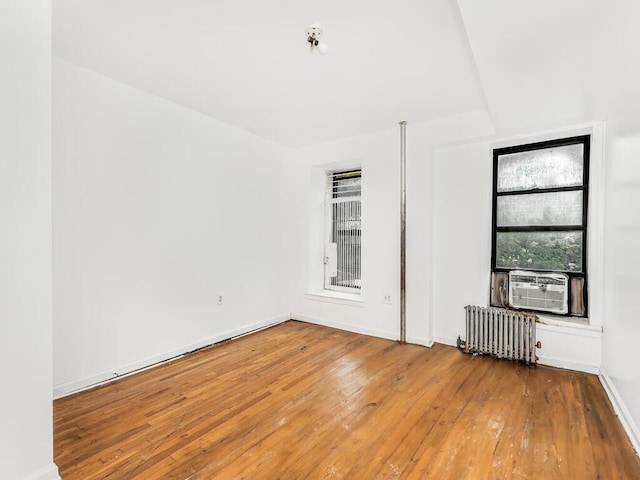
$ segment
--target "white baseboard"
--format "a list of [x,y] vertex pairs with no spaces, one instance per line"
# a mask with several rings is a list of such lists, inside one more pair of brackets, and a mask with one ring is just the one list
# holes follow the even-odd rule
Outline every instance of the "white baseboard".
[[93,387],[97,385],[156,365],[181,356],[192,351],[226,340],[281,323],[290,319],[291,315],[287,313],[217,334],[187,345],[130,363],[80,379],[54,386],[53,397],[55,399]]
[[640,454],[640,430],[633,420],[622,399],[606,371],[601,367],[599,377],[601,383],[611,402],[613,407],[621,422],[637,454]]
[[543,356],[539,356],[538,364],[548,366],[559,368],[572,370],[596,375],[600,374],[600,367],[597,365],[592,365],[584,363],[577,362],[569,360],[550,357]]
[[434,342],[433,339],[427,338],[425,337],[407,336],[406,341],[410,344],[420,345],[421,346],[432,347]]
[[457,345],[457,337],[440,336],[436,336],[434,340],[437,343],[456,347]]
[[[338,322],[318,317],[301,314],[292,314],[291,318],[295,320],[306,322],[352,332],[396,341],[399,340],[399,334],[394,332],[383,330],[369,328],[342,322]],[[433,340],[425,337],[415,336],[407,336],[406,340],[408,344],[412,344],[429,347],[433,346]]]
[[60,478],[57,466],[53,462],[53,464],[26,477],[22,480],[60,480]]
[[[539,356],[538,364],[559,368],[568,369],[597,375],[600,371],[599,366],[568,360],[544,356]],[[439,336],[435,336],[435,342],[456,347],[457,345],[457,337]]]
[[337,321],[301,314],[292,313],[291,316],[292,319],[305,322],[329,327],[356,333],[393,340],[399,340],[399,335],[395,332],[391,332],[384,330],[374,329]]

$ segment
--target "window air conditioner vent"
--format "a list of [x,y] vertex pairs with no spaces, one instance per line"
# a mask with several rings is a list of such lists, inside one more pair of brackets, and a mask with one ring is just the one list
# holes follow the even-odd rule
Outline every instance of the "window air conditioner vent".
[[537,310],[560,314],[564,314],[568,313],[568,284],[569,278],[567,275],[559,273],[540,273],[528,271],[522,271],[514,270],[509,273],[509,304],[514,308]]

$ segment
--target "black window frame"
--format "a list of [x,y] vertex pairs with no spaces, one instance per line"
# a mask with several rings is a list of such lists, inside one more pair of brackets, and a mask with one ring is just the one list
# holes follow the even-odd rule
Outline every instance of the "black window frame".
[[[493,149],[492,219],[491,272],[496,273],[507,273],[514,270],[557,273],[567,274],[569,278],[568,293],[568,301],[570,306],[572,301],[571,278],[583,278],[583,290],[584,314],[578,317],[588,318],[589,307],[588,296],[588,235],[589,173],[591,138],[589,134],[570,137]],[[502,192],[498,192],[498,162],[500,157],[504,155],[572,145],[583,144],[583,181],[581,186],[539,188]],[[562,232],[573,231],[582,233],[582,263],[580,272],[537,269],[521,267],[516,268],[496,267],[497,259],[496,244],[498,232],[549,232],[556,231]],[[583,191],[582,222],[579,227],[575,225],[565,225],[543,226],[538,225],[497,227],[497,203],[499,197],[543,193],[563,192],[566,191]],[[569,310],[568,314],[560,314],[545,312],[545,314],[569,317],[577,317]]]

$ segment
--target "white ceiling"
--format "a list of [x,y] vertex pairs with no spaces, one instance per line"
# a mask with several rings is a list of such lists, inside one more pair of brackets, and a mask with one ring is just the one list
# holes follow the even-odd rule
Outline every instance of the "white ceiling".
[[[486,107],[499,133],[536,131],[623,114],[634,115],[640,108],[640,28],[640,2],[633,0],[332,0],[319,1],[251,0],[54,0],[54,55],[279,143],[295,147],[391,128],[403,119],[411,123],[431,120]],[[322,23],[330,50],[327,57],[308,53],[303,27],[314,22]]]
[[551,128],[585,121],[590,114],[592,94],[592,56],[591,39],[597,17],[594,13],[602,2],[591,0],[540,0],[534,1],[493,0],[487,1],[459,0],[466,27],[496,128],[503,132],[512,129],[534,131],[541,128]]
[[638,117],[640,106],[640,41],[640,2],[635,0],[457,0],[486,96],[488,108],[497,131],[503,134],[548,130],[588,122],[632,116]]
[[[295,147],[394,127],[401,119],[411,122],[426,121],[485,106],[484,96],[456,3],[452,0],[326,0],[320,1],[244,0],[54,0],[54,55],[282,144]],[[303,28],[314,21],[322,24],[329,53],[324,57],[309,53]]]

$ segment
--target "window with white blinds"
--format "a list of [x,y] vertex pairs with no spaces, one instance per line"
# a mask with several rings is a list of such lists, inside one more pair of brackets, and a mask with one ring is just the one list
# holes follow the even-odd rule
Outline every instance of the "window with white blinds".
[[349,170],[351,171],[332,172],[327,175],[326,214],[327,222],[327,239],[325,247],[325,289],[360,293],[361,284],[361,170]]

